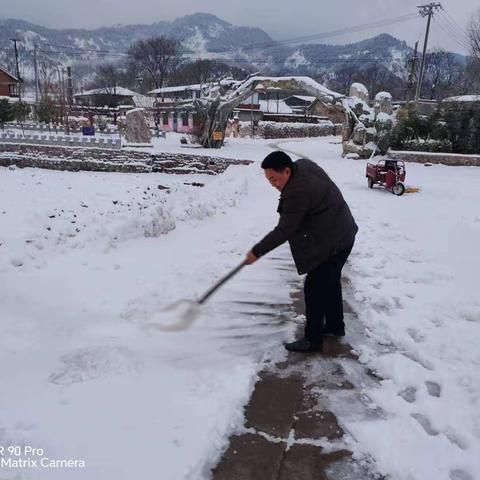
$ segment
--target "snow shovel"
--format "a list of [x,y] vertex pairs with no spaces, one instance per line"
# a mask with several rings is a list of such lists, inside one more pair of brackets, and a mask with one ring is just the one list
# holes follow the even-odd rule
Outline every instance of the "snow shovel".
[[[189,300],[185,299],[179,300],[171,304],[164,308],[155,316],[158,320],[153,320],[148,323],[163,331],[179,331],[184,330],[190,327],[198,316],[200,307],[213,293],[234,276],[245,266],[245,261],[243,261],[219,280],[197,300]],[[169,318],[171,321],[167,323],[158,321]]]

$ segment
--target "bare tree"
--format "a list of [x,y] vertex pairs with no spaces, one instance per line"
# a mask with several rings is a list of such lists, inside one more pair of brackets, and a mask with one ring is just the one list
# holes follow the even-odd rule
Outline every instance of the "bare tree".
[[113,63],[107,63],[107,64],[99,66],[95,76],[94,82],[96,86],[105,89],[106,93],[110,95],[116,95],[117,91],[117,88],[120,84],[122,76],[122,73],[118,65]]
[[470,40],[471,54],[474,59],[480,63],[480,8],[474,15],[471,20],[468,26],[468,36]]
[[170,68],[174,65],[179,53],[179,41],[168,38],[164,36],[154,37],[144,40],[138,40],[131,46],[128,52],[130,60],[140,75],[144,75],[149,83],[155,88],[162,88],[166,76]]
[[480,90],[480,9],[475,13],[473,14],[467,28],[467,32],[470,45],[470,55],[467,59],[467,64],[466,62],[464,73],[459,84],[460,91],[465,94],[470,94],[473,92]]
[[458,82],[462,75],[464,68],[456,58],[454,54],[441,49],[438,49],[427,56],[427,66],[425,72],[425,82],[430,91],[430,98],[432,99],[451,94],[455,92],[458,86]]
[[376,61],[373,62],[373,63],[365,67],[362,72],[363,82],[368,85],[371,98],[373,98],[375,94],[387,88],[386,85],[387,75],[388,71],[385,66]]
[[185,63],[179,66],[172,75],[171,80],[172,84],[177,85],[200,84],[217,80],[226,76],[230,76],[238,79],[247,77],[247,72],[238,67],[230,66],[224,63],[219,62],[215,60],[205,59],[199,59],[192,62]]
[[349,89],[354,80],[356,74],[358,74],[358,67],[351,63],[347,63],[341,65],[335,69],[334,75],[334,79],[331,83],[333,88],[337,88],[339,90],[343,92],[347,95],[349,94]]

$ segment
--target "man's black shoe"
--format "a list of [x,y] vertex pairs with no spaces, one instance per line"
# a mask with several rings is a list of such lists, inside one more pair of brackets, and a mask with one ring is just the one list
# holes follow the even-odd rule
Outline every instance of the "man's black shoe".
[[322,335],[324,336],[328,336],[341,337],[345,336],[345,329],[343,328],[338,328],[334,329],[332,328],[324,327],[322,330]]
[[305,353],[316,352],[320,352],[323,350],[322,343],[314,343],[309,341],[304,338],[298,340],[290,343],[285,344],[285,347],[288,351]]

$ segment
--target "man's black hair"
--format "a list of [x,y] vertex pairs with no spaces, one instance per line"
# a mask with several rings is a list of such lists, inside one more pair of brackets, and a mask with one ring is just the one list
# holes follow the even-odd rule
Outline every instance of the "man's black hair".
[[293,162],[289,155],[288,155],[282,151],[274,151],[265,157],[261,165],[261,169],[272,169],[275,171],[280,172],[284,170],[284,169],[288,167],[293,170],[294,163]]

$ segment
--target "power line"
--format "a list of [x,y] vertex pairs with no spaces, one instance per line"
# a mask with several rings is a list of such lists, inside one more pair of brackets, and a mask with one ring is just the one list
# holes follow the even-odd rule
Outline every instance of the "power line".
[[[280,47],[284,45],[299,43],[307,41],[329,38],[349,33],[357,33],[361,31],[407,21],[418,19],[417,15],[413,13],[411,14],[406,14],[373,22],[320,33],[297,37],[276,41],[271,41],[258,44],[249,44],[237,47],[237,50],[228,49],[220,50],[210,53],[236,53],[239,51],[262,50],[276,48]],[[86,53],[94,53],[98,55],[128,56],[128,52],[121,52],[108,50],[94,49],[88,49],[77,47],[46,42],[40,42],[44,45],[53,47],[60,51],[54,53],[65,53],[74,54],[69,50],[73,50],[77,53],[83,52]],[[190,52],[183,50],[184,53],[189,54]]]
[[348,33],[354,33],[375,28],[411,20],[418,18],[417,15],[412,13],[369,23],[344,28],[320,33],[303,36],[272,42],[268,42],[263,44],[247,45],[243,47],[239,47],[243,50],[250,50],[274,48],[282,45],[294,43],[299,43],[307,41],[316,40],[338,36]]
[[465,49],[469,50],[470,46],[463,40],[459,36],[456,31],[452,29],[452,28],[449,24],[444,22],[443,17],[442,19],[438,18],[434,18],[434,20],[438,26],[442,29],[442,31],[452,38],[456,43],[459,46],[463,49]]
[[463,27],[451,16],[447,10],[443,7],[442,9],[442,13],[447,16],[452,24],[458,28],[458,29],[462,34],[462,36],[469,41],[470,39],[468,34],[464,27]]
[[439,11],[440,15],[442,19],[450,28],[457,36],[459,36],[462,41],[468,44],[469,42],[469,38],[465,31],[450,19],[451,17],[447,16],[445,11]]

